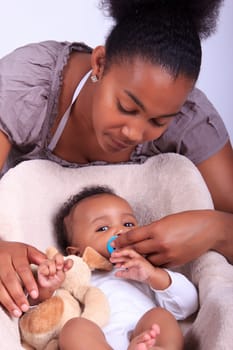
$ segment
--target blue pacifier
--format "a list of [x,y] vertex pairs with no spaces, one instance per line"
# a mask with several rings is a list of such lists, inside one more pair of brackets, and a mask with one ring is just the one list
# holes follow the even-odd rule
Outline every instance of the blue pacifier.
[[119,237],[116,235],[115,235],[113,236],[108,240],[107,245],[108,246],[106,246],[109,253],[110,254],[116,249],[114,248],[110,245],[111,242],[117,238]]

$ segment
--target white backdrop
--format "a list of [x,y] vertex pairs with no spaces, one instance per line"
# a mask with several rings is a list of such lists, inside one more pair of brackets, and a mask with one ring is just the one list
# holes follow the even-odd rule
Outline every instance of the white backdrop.
[[[0,14],[0,57],[6,54],[17,47],[27,43],[51,39],[73,41],[82,41],[92,46],[103,44],[112,23],[98,8],[98,0],[16,0],[0,0],[1,7]],[[227,127],[233,142],[233,60],[233,23],[232,19],[233,13],[233,0],[225,0],[224,6],[222,7],[216,34],[210,38],[203,42],[203,62],[200,77],[197,84],[207,95],[221,115]]]

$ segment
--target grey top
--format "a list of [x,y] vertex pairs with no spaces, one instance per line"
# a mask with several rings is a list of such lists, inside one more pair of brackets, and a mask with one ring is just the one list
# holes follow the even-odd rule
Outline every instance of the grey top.
[[[67,167],[77,167],[98,164],[108,164],[102,161],[97,161],[87,164],[79,164],[67,162],[54,155],[48,147],[51,137],[51,128],[57,114],[58,100],[62,82],[62,72],[72,51],[92,52],[91,48],[81,43],[47,41],[42,43],[31,44],[17,49],[0,60],[0,128],[8,137],[13,146],[5,166],[4,171],[24,160],[35,159],[49,159]],[[159,153],[174,152],[182,154],[197,164],[214,154],[224,146],[229,138],[228,134],[222,120],[212,105],[201,91],[195,88],[191,93],[182,108],[180,113],[176,116],[165,133],[159,139],[139,145],[131,155],[130,160],[126,163],[142,163],[149,157]]]

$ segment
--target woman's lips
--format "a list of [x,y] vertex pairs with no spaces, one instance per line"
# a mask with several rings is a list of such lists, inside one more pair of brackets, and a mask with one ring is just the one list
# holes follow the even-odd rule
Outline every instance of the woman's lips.
[[111,142],[115,149],[121,150],[131,147],[129,146],[133,146],[128,143],[126,143],[117,139],[115,139],[111,137],[110,138]]

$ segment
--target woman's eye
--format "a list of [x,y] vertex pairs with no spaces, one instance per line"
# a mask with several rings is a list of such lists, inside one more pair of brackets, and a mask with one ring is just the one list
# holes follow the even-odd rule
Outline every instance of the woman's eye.
[[152,125],[158,127],[162,127],[166,125],[166,123],[162,123],[160,122],[155,118],[149,120]]
[[106,231],[110,228],[107,226],[102,226],[96,230],[98,231],[96,232],[101,232]]
[[119,101],[118,100],[117,105],[118,109],[121,113],[133,115],[137,114],[137,111],[133,109],[127,109],[123,107]]
[[133,227],[136,225],[134,223],[128,222],[123,224],[125,225],[123,226],[128,227]]

